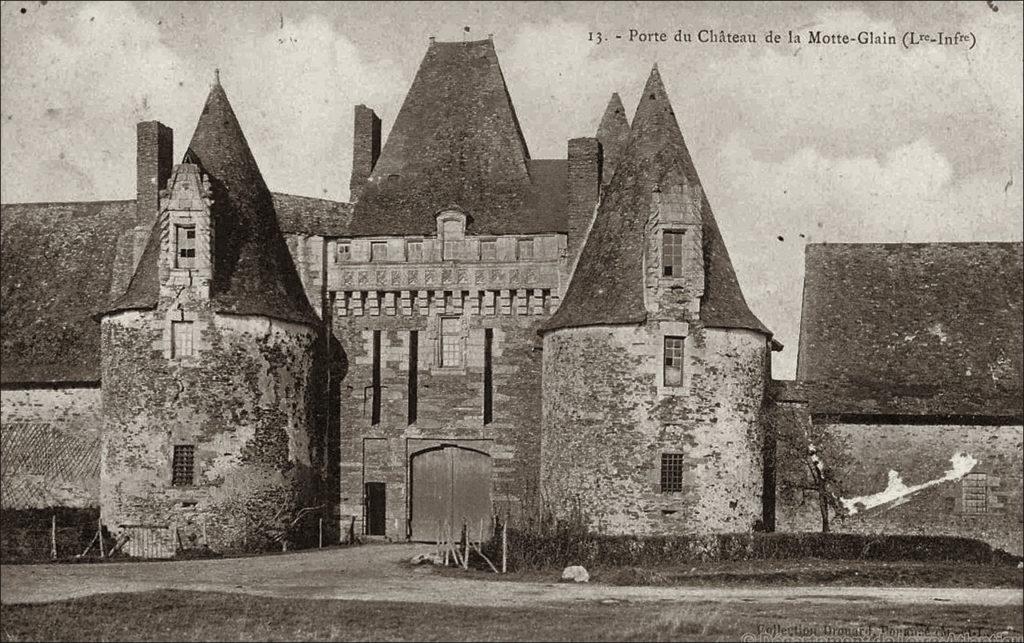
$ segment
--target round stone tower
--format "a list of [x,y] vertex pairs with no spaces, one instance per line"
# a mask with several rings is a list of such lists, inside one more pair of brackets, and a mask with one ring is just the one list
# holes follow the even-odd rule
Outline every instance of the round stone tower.
[[127,291],[101,315],[103,433],[100,496],[102,522],[119,537],[129,536],[126,552],[142,556],[168,555],[180,548],[205,544],[218,551],[276,546],[281,539],[301,545],[302,532],[283,528],[300,509],[316,505],[319,433],[316,425],[314,359],[321,326],[306,297],[277,222],[273,202],[222,87],[214,83],[183,163],[175,167],[161,196],[155,223]]
[[582,520],[596,531],[621,534],[741,532],[750,530],[762,516],[763,448],[761,413],[770,372],[771,334],[746,306],[725,246],[655,66],[649,78],[614,173],[604,193],[561,306],[543,328],[542,500],[559,516]]

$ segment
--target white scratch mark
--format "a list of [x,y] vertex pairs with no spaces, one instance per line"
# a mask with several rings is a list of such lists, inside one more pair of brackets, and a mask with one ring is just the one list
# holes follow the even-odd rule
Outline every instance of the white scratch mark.
[[885,490],[874,494],[852,498],[841,498],[844,507],[850,515],[888,503],[893,503],[893,507],[898,506],[908,501],[911,496],[922,490],[947,481],[958,480],[971,472],[979,461],[972,456],[962,452],[957,452],[950,459],[953,468],[946,471],[942,477],[918,485],[908,486],[903,482],[899,473],[891,469],[888,474],[888,482]]

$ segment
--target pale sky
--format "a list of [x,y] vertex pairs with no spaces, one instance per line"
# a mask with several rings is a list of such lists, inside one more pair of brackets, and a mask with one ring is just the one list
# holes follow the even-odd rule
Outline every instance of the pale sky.
[[[787,347],[774,361],[775,377],[794,376],[806,242],[1019,241],[1022,237],[1022,138],[1022,4],[999,1],[959,3],[720,3],[698,4],[569,3],[122,3],[3,2],[1,8],[0,153],[3,203],[134,198],[135,122],[156,118],[175,129],[175,157],[183,155],[216,67],[271,190],[345,200],[351,161],[352,107],[361,102],[377,109],[387,133],[432,36],[444,41],[492,37],[533,158],[564,158],[567,138],[593,135],[610,93],[618,91],[631,115],[652,63],[657,62],[750,306]],[[863,46],[763,44],[766,30],[841,33],[971,32],[976,46]],[[676,29],[694,33],[700,29],[757,34],[757,45],[681,43],[670,40]],[[628,29],[669,32],[667,43],[590,42],[589,32],[628,35]]]

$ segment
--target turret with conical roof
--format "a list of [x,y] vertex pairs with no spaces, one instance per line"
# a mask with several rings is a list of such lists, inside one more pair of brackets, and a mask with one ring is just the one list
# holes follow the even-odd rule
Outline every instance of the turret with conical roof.
[[[259,315],[317,326],[319,321],[306,296],[278,223],[271,194],[264,181],[217,73],[184,158],[184,165],[195,166],[208,184],[210,235],[209,298],[217,312],[244,315]],[[127,291],[110,305],[105,312],[152,309],[158,305],[161,284],[167,285],[170,274],[159,270],[161,252],[175,252],[166,244],[161,247],[161,240],[174,233],[165,216],[158,218]]]
[[[130,529],[124,525],[172,525],[185,544],[192,534],[219,552],[265,546],[270,541],[257,527],[284,510],[317,504],[320,462],[315,359],[321,326],[305,295],[278,224],[272,200],[222,86],[215,81],[182,164],[175,167],[160,200],[159,215],[126,293],[101,314],[103,426],[100,504],[103,521],[111,530]],[[128,545],[129,553],[170,555],[174,550],[141,552]],[[173,544],[173,535],[164,532],[165,544]]]
[[[560,308],[544,326],[543,330],[604,324],[642,323],[652,313],[662,315],[673,306],[644,294],[646,289],[664,287],[699,300],[699,319],[708,327],[743,328],[769,333],[746,304],[722,238],[680,130],[656,65],[646,83],[613,179],[607,187]],[[664,232],[690,234],[688,239],[678,239],[684,251],[673,256],[663,253],[658,237]],[[665,274],[665,260],[683,261],[682,274]]]
[[605,191],[560,307],[543,327],[543,403],[541,493],[556,513],[581,515],[590,526],[612,533],[698,533],[749,530],[761,517],[762,467],[760,415],[768,373],[770,333],[750,311],[742,295],[722,239],[656,66],[650,74],[613,176]]
[[630,127],[623,104],[618,93],[613,93],[600,122],[596,136],[602,147],[602,183],[607,184],[614,174],[616,165],[629,136]]

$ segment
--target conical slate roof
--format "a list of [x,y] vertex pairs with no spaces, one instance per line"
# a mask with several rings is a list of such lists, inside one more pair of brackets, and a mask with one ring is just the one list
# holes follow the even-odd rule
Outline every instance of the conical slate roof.
[[473,231],[489,233],[514,232],[523,218],[529,216],[530,194],[535,191],[529,172],[530,156],[491,39],[471,42],[431,42],[368,182],[355,206],[351,231],[352,235],[430,234],[436,229],[434,215],[453,203],[469,214]]
[[[698,187],[700,183],[656,65],[652,70],[634,116],[629,137],[614,176],[603,198],[564,298],[558,310],[542,327],[541,332],[564,328],[598,325],[637,324],[646,320],[643,292],[643,261],[646,245],[646,225],[655,191]],[[743,328],[771,334],[749,309],[742,294],[723,240],[706,197],[702,197],[701,211],[705,276],[704,294],[701,299],[700,318],[706,327]]]
[[[209,178],[213,201],[211,212],[213,231],[213,278],[210,290],[211,301],[218,312],[242,315],[258,315],[317,326],[320,321],[310,305],[280,229],[271,196],[226,95],[218,80],[211,89],[183,162],[197,164]],[[160,220],[151,232],[148,242],[126,292],[103,312],[107,313],[131,309],[151,309],[156,307],[159,293]]]
[[613,93],[604,113],[598,128],[596,136],[602,146],[603,157],[602,180],[605,184],[609,183],[614,174],[615,168],[628,139],[630,131],[630,126],[622,103],[618,93]]

